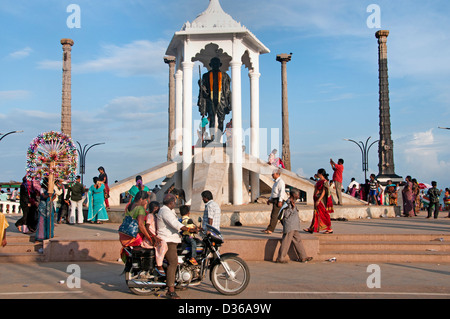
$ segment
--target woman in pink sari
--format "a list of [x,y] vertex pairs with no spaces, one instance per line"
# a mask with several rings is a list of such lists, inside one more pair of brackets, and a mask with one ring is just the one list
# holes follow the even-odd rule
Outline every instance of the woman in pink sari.
[[405,180],[405,185],[402,191],[403,203],[403,215],[406,217],[413,217],[414,215],[414,202],[413,185],[411,181],[411,176],[407,176]]
[[157,217],[156,215],[159,211],[160,207],[159,202],[153,201],[149,203],[149,212],[146,218],[146,225],[147,229],[150,233],[155,235],[157,239],[156,241],[150,242],[147,238],[143,240],[142,247],[148,249],[153,248],[155,249],[156,265],[156,271],[162,276],[166,275],[163,266],[163,261],[166,253],[168,249],[167,243],[157,236],[157,225],[156,221]]
[[327,179],[328,175],[324,169],[319,169],[316,176],[320,179],[316,183],[314,191],[314,208],[313,219],[309,228],[303,230],[306,232],[312,233],[314,232],[318,233],[323,230],[325,234],[332,234],[331,222],[330,213],[334,213],[332,200],[329,183]]

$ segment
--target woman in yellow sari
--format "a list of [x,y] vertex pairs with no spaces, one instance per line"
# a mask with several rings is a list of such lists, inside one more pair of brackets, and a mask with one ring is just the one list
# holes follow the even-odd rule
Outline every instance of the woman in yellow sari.
[[0,244],[3,248],[4,247],[7,245],[6,234],[6,229],[7,229],[9,225],[4,214],[0,212]]
[[316,175],[319,179],[316,183],[314,191],[314,208],[313,219],[309,228],[303,230],[306,232],[312,233],[314,232],[318,233],[323,230],[325,234],[332,234],[331,222],[330,213],[334,212],[329,182],[328,181],[328,175],[323,167],[322,169],[319,169]]

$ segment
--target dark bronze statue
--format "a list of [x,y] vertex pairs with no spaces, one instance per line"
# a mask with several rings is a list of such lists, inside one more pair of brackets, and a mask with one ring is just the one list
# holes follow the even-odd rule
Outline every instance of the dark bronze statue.
[[[230,86],[231,80],[227,73],[219,71],[222,64],[219,58],[213,57],[210,62],[211,71],[203,75],[202,79],[199,83],[200,88],[198,102],[199,111],[202,117],[207,117],[209,121],[211,139],[214,140],[219,141],[223,133],[225,116],[231,112],[231,95]],[[215,132],[216,122],[216,115],[217,117],[217,127],[220,132]]]

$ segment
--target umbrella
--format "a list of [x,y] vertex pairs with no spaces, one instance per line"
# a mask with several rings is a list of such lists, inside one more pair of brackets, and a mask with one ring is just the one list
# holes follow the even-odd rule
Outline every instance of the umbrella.
[[419,188],[422,189],[428,189],[433,187],[429,184],[425,183],[419,183]]

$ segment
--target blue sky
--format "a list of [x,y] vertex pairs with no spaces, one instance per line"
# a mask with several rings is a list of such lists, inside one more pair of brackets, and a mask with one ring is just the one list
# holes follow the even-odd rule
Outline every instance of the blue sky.
[[[370,135],[374,142],[379,136],[377,40],[374,35],[378,28],[368,28],[367,21],[371,13],[366,11],[370,4],[377,4],[381,11],[381,29],[390,30],[388,45],[391,117],[396,173],[404,177],[409,174],[422,182],[438,181],[438,187],[450,187],[450,131],[437,129],[450,126],[450,21],[447,16],[450,11],[450,2],[442,0],[427,1],[295,0],[285,0],[282,5],[272,0],[221,0],[222,8],[236,20],[242,23],[272,51],[260,58],[261,86],[260,127],[266,129],[281,128],[281,67],[274,57],[281,53],[293,53],[292,61],[288,63],[288,73],[291,151],[293,171],[310,178],[321,166],[331,171],[328,159],[345,158],[344,185],[353,177],[362,182],[361,157],[359,149],[344,138],[365,141]],[[27,148],[34,137],[45,131],[60,130],[62,75],[62,52],[60,38],[72,38],[75,43],[72,52],[72,139],[83,144],[106,142],[88,153],[85,180],[88,185],[98,166],[104,166],[111,181],[129,177],[165,161],[167,149],[168,66],[163,62],[165,51],[174,33],[206,9],[209,0],[114,0],[110,1],[54,0],[0,0],[0,133],[23,129],[21,134],[10,135],[0,142],[0,181],[20,180],[25,173]],[[249,101],[247,77],[243,67],[243,129],[249,128]],[[66,10],[70,4],[77,4],[81,10],[81,28],[69,28],[66,22],[71,13]],[[378,173],[377,147],[373,147],[370,154],[369,173]],[[266,159],[273,145],[262,145],[261,158]],[[194,119],[199,116],[194,107]]]

